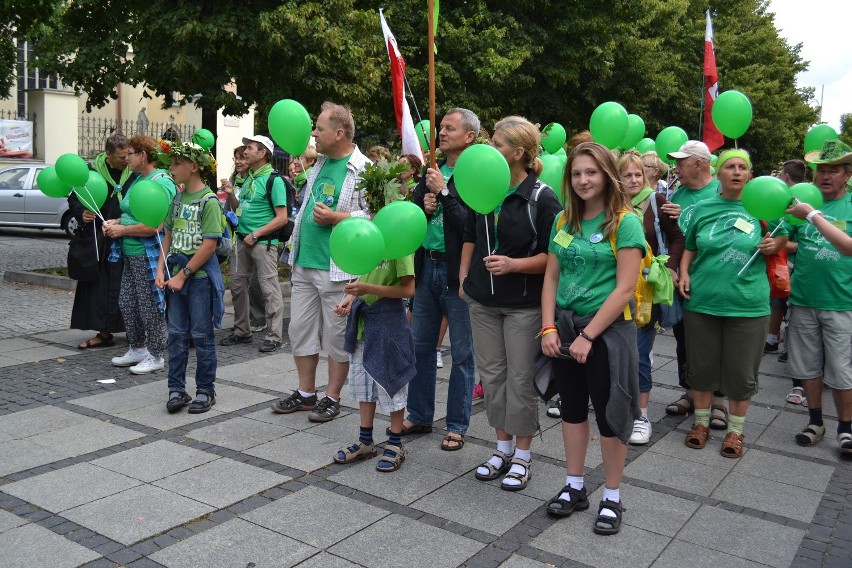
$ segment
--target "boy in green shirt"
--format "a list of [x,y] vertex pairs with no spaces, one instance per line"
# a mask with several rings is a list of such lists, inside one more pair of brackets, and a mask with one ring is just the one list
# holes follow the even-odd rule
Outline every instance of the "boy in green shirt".
[[[185,189],[174,202],[165,223],[166,230],[162,248],[169,251],[167,275],[164,259],[160,258],[157,268],[156,286],[167,289],[168,348],[169,362],[167,411],[173,414],[189,404],[188,413],[205,413],[215,404],[214,384],[217,366],[214,327],[221,327],[224,285],[215,251],[218,239],[222,238],[224,217],[216,195],[207,184],[206,180],[215,180],[215,162],[208,151],[192,143],[174,143],[170,155],[170,170],[176,182],[184,185]],[[190,336],[193,341],[197,355],[196,396],[194,400],[186,393],[186,373]]]

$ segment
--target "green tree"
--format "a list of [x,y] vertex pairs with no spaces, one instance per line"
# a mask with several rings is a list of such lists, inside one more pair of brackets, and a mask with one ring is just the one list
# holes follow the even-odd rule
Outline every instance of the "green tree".
[[848,145],[852,146],[852,113],[843,113],[840,118],[840,129],[839,136],[842,141]]
[[0,5],[0,98],[8,98],[15,83],[15,72],[17,57],[17,49],[14,41],[16,37],[25,39],[32,33],[33,29],[50,20],[59,4],[56,0],[1,0]]

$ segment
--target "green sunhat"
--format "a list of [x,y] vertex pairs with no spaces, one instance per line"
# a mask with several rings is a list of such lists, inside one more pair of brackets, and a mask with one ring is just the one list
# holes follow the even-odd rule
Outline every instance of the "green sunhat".
[[827,164],[831,165],[852,164],[852,148],[845,144],[838,139],[825,141],[822,150],[808,152],[805,156],[805,161],[815,164]]

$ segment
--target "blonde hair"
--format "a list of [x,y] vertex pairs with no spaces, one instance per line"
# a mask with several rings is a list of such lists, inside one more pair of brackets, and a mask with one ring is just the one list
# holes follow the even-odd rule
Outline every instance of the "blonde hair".
[[567,224],[569,232],[573,234],[580,232],[583,215],[585,208],[585,203],[573,189],[572,180],[573,161],[580,156],[587,156],[591,158],[604,175],[605,181],[604,191],[605,203],[604,207],[605,219],[600,228],[607,239],[616,231],[621,211],[632,211],[631,200],[624,190],[617,173],[615,158],[612,152],[603,145],[592,142],[582,142],[571,150],[564,172],[563,181],[563,187],[570,187],[571,191],[566,192],[563,212],[560,217],[557,225],[558,229]]
[[[301,156],[302,161],[306,163],[305,166],[312,165],[316,162],[317,158],[317,151],[315,146],[309,145],[305,150]],[[308,161],[311,164],[307,164]]]
[[538,150],[540,143],[540,130],[525,118],[520,116],[510,116],[502,119],[495,125],[494,132],[502,132],[504,139],[510,147],[523,149],[527,168],[531,169],[536,176],[540,175],[544,165],[538,157]]
[[321,106],[321,112],[328,112],[328,118],[331,125],[334,129],[343,129],[344,137],[349,141],[354,140],[355,125],[353,116],[349,108],[332,102],[326,101]]
[[651,151],[641,155],[642,157],[643,164],[647,161],[649,161],[651,166],[659,170],[660,175],[659,176],[660,178],[668,176],[669,167],[658,155],[655,151]]
[[644,164],[642,159],[636,151],[628,151],[619,157],[616,163],[616,166],[619,177],[630,164],[634,165],[638,168],[642,175],[643,184],[643,188],[649,186],[649,181],[644,171]]

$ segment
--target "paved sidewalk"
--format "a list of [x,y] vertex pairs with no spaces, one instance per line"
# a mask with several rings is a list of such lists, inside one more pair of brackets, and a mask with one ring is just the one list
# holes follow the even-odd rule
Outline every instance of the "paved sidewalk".
[[[783,403],[790,384],[774,355],[764,357],[760,389],[746,420],[746,454],[739,460],[723,459],[718,453],[722,435],[715,431],[703,452],[684,447],[683,438],[692,421],[665,416],[664,404],[677,397],[673,338],[658,337],[651,408],[654,435],[649,446],[630,449],[623,487],[626,527],[612,538],[592,534],[593,509],[562,520],[549,519],[542,506],[564,485],[564,458],[559,421],[541,415],[543,433],[533,441],[533,478],[527,490],[513,494],[474,479],[472,470],[491,454],[494,439],[481,404],[477,404],[464,449],[452,453],[439,450],[441,430],[406,440],[408,457],[399,473],[376,473],[374,460],[346,467],[332,463],[334,451],[357,439],[358,409],[346,392],[341,416],[327,424],[308,423],[306,414],[275,415],[268,404],[297,386],[295,366],[288,352],[260,355],[256,345],[219,348],[218,399],[213,411],[202,415],[165,413],[165,373],[135,377],[108,364],[125,346],[82,352],[73,347],[89,334],[59,330],[0,341],[0,566],[128,566],[206,567],[321,566],[653,566],[657,567],[852,566],[852,462],[839,458],[832,435],[815,448],[798,448],[792,434],[807,422],[804,409]],[[588,455],[587,486],[598,503],[603,476],[595,431]],[[438,384],[439,411],[446,399],[449,355]],[[374,430],[382,441],[387,418],[379,416]],[[833,405],[826,396],[826,414],[833,414]]]

